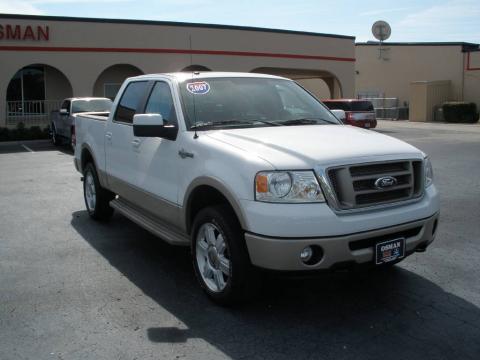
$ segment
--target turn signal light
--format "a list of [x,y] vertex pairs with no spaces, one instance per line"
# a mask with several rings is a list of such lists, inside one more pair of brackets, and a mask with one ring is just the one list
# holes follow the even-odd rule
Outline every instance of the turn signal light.
[[268,179],[266,175],[260,175],[260,174],[256,176],[256,191],[259,193],[267,193],[268,191]]

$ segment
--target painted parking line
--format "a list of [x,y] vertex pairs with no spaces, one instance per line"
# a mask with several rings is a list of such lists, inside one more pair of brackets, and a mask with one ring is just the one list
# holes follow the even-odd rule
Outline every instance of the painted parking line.
[[28,151],[32,153],[35,153],[35,151],[34,151],[24,144],[21,145],[21,146]]

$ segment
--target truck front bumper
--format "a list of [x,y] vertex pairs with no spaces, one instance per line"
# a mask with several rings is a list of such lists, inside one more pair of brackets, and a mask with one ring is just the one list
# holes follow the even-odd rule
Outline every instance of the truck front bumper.
[[[272,270],[288,271],[329,269],[333,268],[358,264],[374,263],[374,246],[378,242],[404,237],[406,241],[406,257],[415,251],[423,251],[435,238],[439,215],[438,211],[430,217],[411,222],[379,229],[340,236],[324,237],[292,238],[269,237],[246,232],[245,237],[247,246],[252,264],[259,267]],[[300,254],[306,246],[313,246],[319,248],[322,255],[316,263],[308,265],[301,261]]]

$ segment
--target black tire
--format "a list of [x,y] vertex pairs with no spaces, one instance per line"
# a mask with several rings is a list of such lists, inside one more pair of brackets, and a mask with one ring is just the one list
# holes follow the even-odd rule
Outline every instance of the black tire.
[[[201,286],[211,300],[220,305],[225,306],[237,304],[251,299],[258,290],[261,283],[260,274],[252,265],[249,258],[248,252],[244,238],[244,232],[241,228],[236,216],[229,206],[221,205],[220,206],[208,207],[201,210],[195,217],[192,228],[191,254],[196,277]],[[197,240],[199,231],[203,224],[214,224],[225,241],[228,252],[228,256],[230,263],[230,275],[223,290],[219,291],[212,291],[202,276],[197,257]]]
[[61,145],[61,141],[56,131],[54,124],[52,122],[51,127],[51,138],[52,142],[55,146],[59,146]]
[[[106,221],[113,215],[114,209],[110,207],[109,202],[115,198],[115,194],[106,189],[101,187],[95,167],[92,163],[88,163],[85,167],[83,172],[84,176],[83,187],[85,204],[90,217],[99,221]],[[87,192],[92,196],[92,189],[87,190],[87,186],[93,186],[95,199],[94,203],[89,202]],[[92,178],[92,183],[90,182]]]

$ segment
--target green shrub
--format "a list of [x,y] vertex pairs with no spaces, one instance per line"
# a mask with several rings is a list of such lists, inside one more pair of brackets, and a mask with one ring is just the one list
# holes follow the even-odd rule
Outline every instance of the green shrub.
[[12,129],[8,128],[0,128],[0,141],[18,141],[27,140],[48,139],[50,136],[49,129],[48,127],[42,128],[38,126],[33,126],[27,129],[23,123],[19,123],[16,128]]
[[11,134],[10,133],[10,129],[6,128],[0,128],[0,141],[8,141],[12,140],[10,138]]
[[446,122],[455,123],[476,123],[479,119],[479,115],[477,111],[476,103],[458,102],[445,102],[442,107],[443,111],[444,118]]

